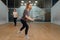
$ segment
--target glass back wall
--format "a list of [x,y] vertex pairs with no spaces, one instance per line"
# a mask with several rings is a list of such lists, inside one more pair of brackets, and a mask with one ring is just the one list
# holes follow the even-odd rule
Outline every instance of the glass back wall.
[[[36,21],[45,21],[45,13],[44,9],[42,9],[36,6],[32,6],[32,10],[30,11],[30,15],[33,19],[34,17]],[[17,11],[19,15],[19,18],[21,18],[23,14],[25,7],[26,6],[22,6],[19,8],[17,8]]]
[[[21,18],[25,8],[26,2],[31,2],[32,4],[32,9],[30,13],[30,16],[33,18],[35,18],[35,21],[38,22],[50,22],[51,20],[51,10],[52,4],[52,0],[36,0],[38,1],[34,0],[33,1],[31,0],[30,1],[26,0],[20,1],[22,0],[18,1],[19,3],[18,2],[19,6],[18,9],[15,4],[15,6],[17,11],[19,15],[19,18]],[[9,21],[12,21],[13,19],[11,15],[13,12],[12,10],[15,8],[9,8]],[[16,5],[17,2],[14,1]],[[24,4],[21,3],[22,1],[23,3]],[[37,4],[35,4],[36,1]],[[19,20],[19,19],[18,18],[18,20]]]

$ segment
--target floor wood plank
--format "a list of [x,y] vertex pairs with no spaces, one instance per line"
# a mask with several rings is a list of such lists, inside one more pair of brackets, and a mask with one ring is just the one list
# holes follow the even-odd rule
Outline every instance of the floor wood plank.
[[[29,35],[30,39],[31,40],[60,40],[60,26],[58,25],[53,24],[49,23],[30,23],[29,25],[30,27],[28,35]],[[21,35],[18,33],[17,32],[21,27],[22,26],[19,22],[17,25],[17,27],[14,27],[13,23],[10,23],[6,24],[0,25],[0,40],[25,40],[24,30],[23,30]]]

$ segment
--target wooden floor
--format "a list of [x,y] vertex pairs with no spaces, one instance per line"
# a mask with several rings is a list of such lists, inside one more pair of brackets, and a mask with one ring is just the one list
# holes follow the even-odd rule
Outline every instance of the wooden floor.
[[[29,35],[30,39],[28,40],[60,40],[60,26],[54,24],[48,23],[30,23],[30,27],[28,35]],[[21,35],[18,33],[17,32],[21,27],[22,25],[18,23],[17,27],[15,27],[14,28],[13,23],[7,23],[9,24],[0,25],[0,40],[25,40],[24,30],[23,30]]]

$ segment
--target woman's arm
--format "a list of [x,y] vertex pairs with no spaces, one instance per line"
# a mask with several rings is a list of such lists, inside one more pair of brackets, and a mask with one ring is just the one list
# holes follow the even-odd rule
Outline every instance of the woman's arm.
[[33,21],[35,20],[30,17],[26,15],[25,17],[29,20]]

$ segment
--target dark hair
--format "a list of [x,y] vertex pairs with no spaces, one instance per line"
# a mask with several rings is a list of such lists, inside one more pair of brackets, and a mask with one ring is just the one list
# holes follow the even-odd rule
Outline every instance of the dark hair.
[[16,8],[14,8],[14,11],[16,11]]

